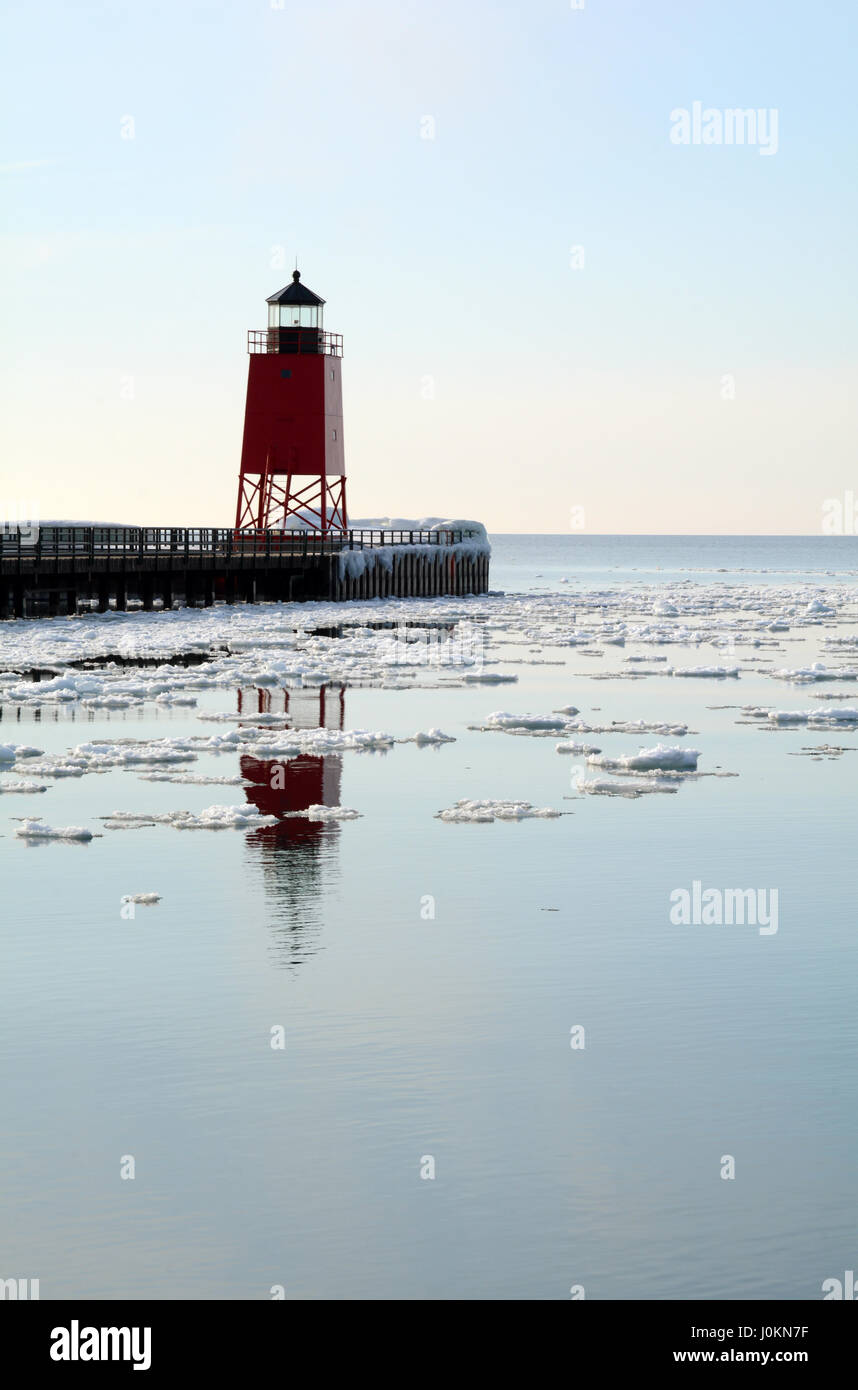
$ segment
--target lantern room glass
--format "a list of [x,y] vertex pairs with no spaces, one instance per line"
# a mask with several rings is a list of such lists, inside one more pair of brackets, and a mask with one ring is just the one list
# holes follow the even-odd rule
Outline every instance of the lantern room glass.
[[323,306],[309,305],[269,304],[268,328],[314,328],[321,329],[323,325]]

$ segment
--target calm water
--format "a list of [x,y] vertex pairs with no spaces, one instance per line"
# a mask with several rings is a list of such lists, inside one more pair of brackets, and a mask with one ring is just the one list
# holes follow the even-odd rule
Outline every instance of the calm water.
[[505,535],[493,538],[492,585],[513,590],[551,591],[565,578],[571,583],[652,583],[693,577],[726,583],[818,581],[837,576],[858,578],[858,537],[704,536],[600,536],[583,533],[551,536]]
[[[858,1041],[854,893],[856,752],[821,761],[791,754],[821,743],[858,747],[858,733],[773,732],[739,721],[739,704],[806,709],[851,686],[807,690],[771,681],[764,660],[737,680],[593,679],[627,673],[634,643],[589,658],[576,648],[539,645],[507,628],[494,657],[556,664],[501,665],[517,685],[394,690],[351,686],[286,691],[294,724],[384,730],[401,737],[439,725],[457,743],[296,759],[275,802],[265,758],[203,755],[193,771],[245,775],[247,788],[149,783],[124,770],[57,781],[42,797],[0,797],[0,854],[4,892],[0,993],[4,1120],[0,1142],[0,1277],[39,1277],[42,1297],[266,1298],[277,1284],[292,1298],[566,1298],[575,1283],[591,1298],[818,1298],[822,1281],[855,1267],[854,1186],[858,1157],[854,1069]],[[492,587],[534,595],[653,582],[857,585],[858,539],[497,537]],[[555,740],[470,731],[493,710],[550,711],[573,702],[592,723],[623,719],[684,720],[704,769],[736,772],[634,800],[575,794],[581,763],[555,754]],[[53,826],[89,825],[118,808],[143,812],[239,803],[246,798],[263,809],[325,804],[358,808],[362,819],[325,825],[296,820],[252,831],[107,830],[88,845],[24,843],[13,838],[13,816],[42,814]],[[216,732],[191,709],[18,708],[5,703],[0,738],[58,752],[91,738],[170,737]],[[693,883],[779,889],[779,932],[764,938],[752,927],[674,927],[668,917],[670,890]],[[448,825],[434,814],[461,798],[520,798],[573,813],[554,820]],[[819,630],[795,628],[766,660],[794,667],[819,657]],[[658,736],[608,734],[592,742],[620,753],[659,743]],[[725,661],[713,649],[657,648],[679,666]],[[243,690],[243,708],[286,709],[283,689]],[[199,710],[236,711],[237,691],[201,692]],[[163,901],[123,919],[121,895],[149,891]],[[736,1180],[721,1180],[722,1155],[735,1157]],[[120,1178],[123,1155],[135,1158],[134,1181]],[[586,1029],[586,1048],[569,1048],[574,1026]],[[275,1027],[286,1030],[282,1051],[269,1045]]]

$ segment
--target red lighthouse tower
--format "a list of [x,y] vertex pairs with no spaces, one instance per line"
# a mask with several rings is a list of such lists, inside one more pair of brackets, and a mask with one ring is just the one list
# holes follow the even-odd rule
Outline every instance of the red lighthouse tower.
[[324,300],[302,284],[296,268],[290,285],[268,299],[268,329],[248,333],[249,375],[236,519],[236,529],[290,528],[291,518],[300,518],[304,526],[322,533],[347,529],[341,375],[342,337],[323,331]]

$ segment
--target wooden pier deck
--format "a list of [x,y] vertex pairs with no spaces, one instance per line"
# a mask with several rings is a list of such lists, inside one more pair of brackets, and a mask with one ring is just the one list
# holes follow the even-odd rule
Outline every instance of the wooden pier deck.
[[241,531],[219,528],[22,527],[0,528],[0,619],[76,613],[82,609],[127,609],[130,603],[149,611],[160,604],[169,609],[178,600],[190,606],[235,602],[333,600],[485,593],[489,585],[489,555],[479,547],[480,536],[468,531],[354,531],[326,536],[304,531]]

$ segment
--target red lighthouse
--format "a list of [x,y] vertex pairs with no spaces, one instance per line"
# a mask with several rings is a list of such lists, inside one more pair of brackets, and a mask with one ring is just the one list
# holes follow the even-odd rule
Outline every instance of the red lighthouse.
[[341,375],[342,337],[323,331],[324,300],[301,284],[297,268],[290,285],[268,299],[268,329],[248,333],[249,373],[236,520],[236,529],[290,528],[290,518],[300,518],[304,526],[322,533],[347,529]]

